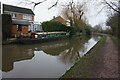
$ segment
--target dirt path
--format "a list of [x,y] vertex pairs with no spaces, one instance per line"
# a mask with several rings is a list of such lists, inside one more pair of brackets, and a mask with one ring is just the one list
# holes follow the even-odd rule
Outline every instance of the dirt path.
[[100,72],[98,75],[98,77],[102,78],[100,77],[105,78],[118,78],[118,52],[117,48],[113,42],[110,37],[107,37],[105,45],[101,48],[100,53],[104,54],[103,55],[103,65],[99,72]]

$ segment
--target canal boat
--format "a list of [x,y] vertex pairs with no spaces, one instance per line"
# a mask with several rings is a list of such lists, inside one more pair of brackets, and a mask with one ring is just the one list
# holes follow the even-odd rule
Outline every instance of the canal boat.
[[40,43],[50,41],[57,40],[61,39],[68,38],[70,34],[68,33],[70,32],[41,32],[37,33],[31,33],[31,36],[29,37],[24,37],[22,36],[16,39],[16,42],[19,43],[25,44],[29,44],[32,43],[30,44],[36,43]]

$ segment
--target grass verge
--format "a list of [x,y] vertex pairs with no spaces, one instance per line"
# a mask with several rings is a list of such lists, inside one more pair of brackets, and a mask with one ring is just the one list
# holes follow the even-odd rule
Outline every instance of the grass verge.
[[106,36],[103,36],[93,48],[89,51],[88,52],[85,56],[81,58],[67,71],[66,72],[60,79],[61,80],[66,80],[66,78],[90,78],[94,76],[95,75],[94,71],[95,72],[97,68],[99,68],[101,64],[98,65],[98,62],[101,62],[101,56],[103,55],[99,54],[98,53],[100,48],[104,45],[106,38]]
[[119,49],[120,47],[120,39],[116,38],[118,37],[112,36],[111,37],[111,38],[115,44],[115,46],[116,44]]
[[[111,38],[114,44],[117,46],[118,50],[120,50],[120,39],[114,36],[111,36]],[[120,51],[118,51],[118,56],[119,62],[118,60],[119,65],[118,63],[119,71],[118,69],[119,73],[118,71],[119,75],[118,77],[120,78],[120,52],[119,54]]]

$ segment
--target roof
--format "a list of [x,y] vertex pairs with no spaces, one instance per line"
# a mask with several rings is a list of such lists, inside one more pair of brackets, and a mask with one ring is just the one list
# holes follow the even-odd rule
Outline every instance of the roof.
[[21,20],[12,20],[13,25],[14,24],[25,25],[30,25],[30,22]]
[[56,16],[58,17],[55,17],[51,20],[59,20],[57,21],[62,20],[66,22],[68,22],[60,16]]
[[[31,9],[25,8],[15,6],[4,4],[3,3],[3,7],[4,11],[8,11],[21,13],[29,14],[34,15],[33,11]],[[0,5],[1,7],[1,3]]]
[[57,21],[65,25],[66,25],[66,23],[67,21],[60,16],[56,17],[55,17],[51,20],[56,21]]
[[42,35],[51,34],[56,34],[67,33],[67,32],[60,31],[58,32],[40,32],[36,34],[40,35],[44,34]]

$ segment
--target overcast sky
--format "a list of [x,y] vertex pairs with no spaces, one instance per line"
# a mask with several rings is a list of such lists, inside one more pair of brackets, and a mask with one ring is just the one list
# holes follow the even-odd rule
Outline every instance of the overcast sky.
[[[56,0],[47,0],[47,1],[39,5],[37,5],[34,11],[35,15],[35,21],[37,22],[41,22],[49,20],[53,18],[53,16],[57,16],[60,15],[60,10],[61,8],[58,4],[58,6],[53,8],[49,10],[48,9],[51,5],[55,3]],[[89,21],[89,25],[90,23],[93,27],[94,26],[100,23],[104,25],[105,22],[107,18],[106,13],[106,11],[102,11],[101,13],[97,15],[98,12],[102,6],[101,7],[97,7],[100,5],[92,3],[89,2],[88,6],[87,4],[88,8],[87,13],[86,13],[88,21]],[[26,5],[22,3],[20,5],[20,2],[24,1],[22,0],[2,0],[3,3],[17,6],[22,6],[27,7],[32,9],[33,7],[33,5]],[[65,4],[67,0],[59,0],[62,1],[58,3],[60,4],[64,3]],[[37,2],[40,1],[44,1],[42,0],[32,0]],[[74,0],[75,2],[79,1],[83,1],[81,0]],[[82,0],[85,1],[87,0]]]

